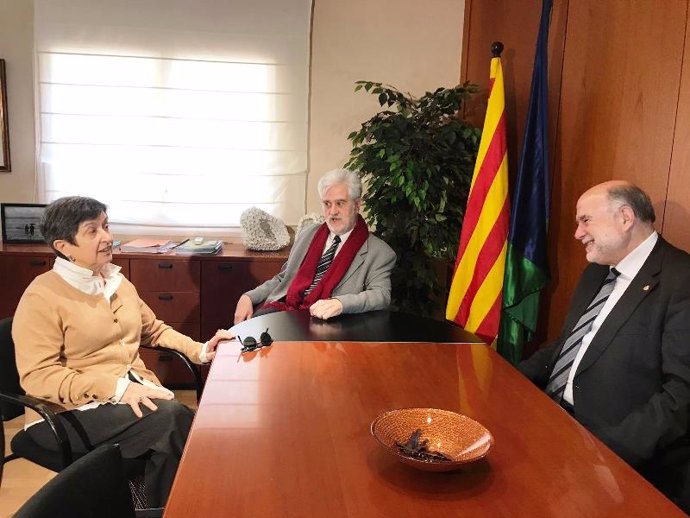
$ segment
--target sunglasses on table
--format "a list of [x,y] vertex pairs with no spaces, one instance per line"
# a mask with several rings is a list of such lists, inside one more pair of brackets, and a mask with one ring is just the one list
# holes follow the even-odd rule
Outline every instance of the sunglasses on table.
[[266,347],[272,345],[273,340],[269,333],[268,334],[268,327],[265,332],[261,333],[260,337],[258,342],[254,337],[249,336],[242,339],[238,334],[238,339],[243,346],[240,352],[242,353],[251,352],[262,347]]

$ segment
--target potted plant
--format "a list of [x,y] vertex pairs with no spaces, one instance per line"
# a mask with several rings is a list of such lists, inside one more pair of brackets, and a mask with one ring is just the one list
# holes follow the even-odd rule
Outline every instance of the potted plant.
[[464,121],[459,114],[463,104],[477,90],[477,86],[468,83],[451,88],[439,88],[418,98],[387,85],[369,81],[357,81],[355,91],[363,90],[377,96],[382,110],[361,125],[360,129],[348,135],[353,147],[346,167],[360,171],[366,187],[363,197],[365,218],[374,231],[395,250],[398,260],[392,275],[393,308],[424,315],[438,315],[446,296],[445,289],[448,265],[455,262],[459,237],[481,131]]

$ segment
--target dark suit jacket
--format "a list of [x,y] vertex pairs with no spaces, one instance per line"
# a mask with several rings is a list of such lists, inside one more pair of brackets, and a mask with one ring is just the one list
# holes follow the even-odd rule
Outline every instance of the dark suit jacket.
[[[672,246],[660,237],[652,252],[639,272],[599,329],[579,365],[574,380],[574,417],[630,464],[643,470],[646,464],[681,448],[687,441],[690,400],[690,255]],[[564,340],[598,290],[609,270],[607,266],[591,264],[586,268],[577,287],[559,339],[519,365],[520,370],[541,387],[545,386]]]

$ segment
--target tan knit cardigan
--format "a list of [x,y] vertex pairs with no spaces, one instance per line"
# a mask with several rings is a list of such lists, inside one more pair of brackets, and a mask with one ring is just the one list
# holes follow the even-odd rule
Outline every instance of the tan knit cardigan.
[[[92,401],[107,401],[114,396],[118,379],[130,369],[142,377],[160,385],[154,373],[147,369],[139,355],[139,344],[160,345],[183,352],[194,362],[198,363],[202,345],[176,331],[156,318],[151,309],[140,299],[134,286],[125,278],[109,302],[102,295],[88,295],[71,286],[53,270],[35,278],[23,294],[15,313],[12,330],[21,385],[26,393],[45,401],[57,412],[74,409]],[[26,409],[26,423],[41,419],[34,411]]]

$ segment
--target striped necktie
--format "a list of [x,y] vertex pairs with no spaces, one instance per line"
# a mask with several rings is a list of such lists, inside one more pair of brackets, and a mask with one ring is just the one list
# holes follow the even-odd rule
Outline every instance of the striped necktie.
[[314,288],[322,278],[330,266],[334,258],[338,245],[342,239],[336,234],[331,245],[324,253],[317,264],[316,272],[313,280],[309,287],[304,291],[304,297],[306,297]]
[[576,356],[582,344],[583,337],[590,331],[593,323],[614,289],[616,278],[621,273],[612,267],[602,286],[577,323],[566,340],[563,346],[547,383],[546,392],[551,398],[560,403],[563,397],[568,377]]

